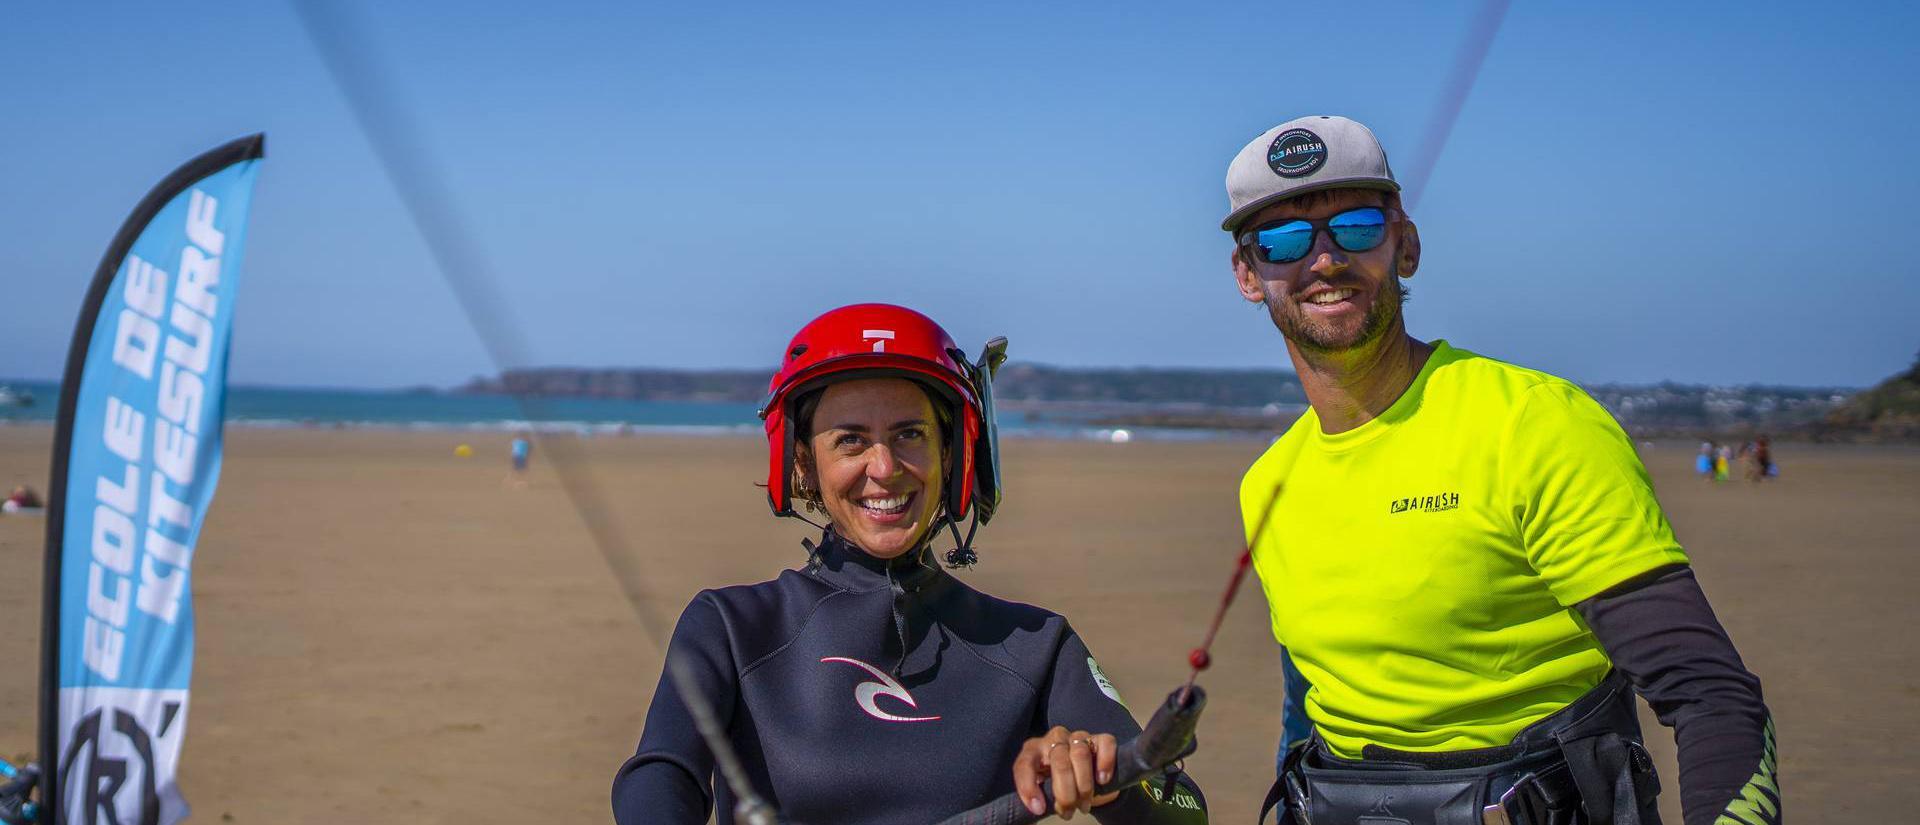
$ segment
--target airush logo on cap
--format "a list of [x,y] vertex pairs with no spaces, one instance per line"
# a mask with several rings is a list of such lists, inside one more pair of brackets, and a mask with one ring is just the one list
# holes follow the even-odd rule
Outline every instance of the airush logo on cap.
[[1268,151],[1268,164],[1275,173],[1285,178],[1297,178],[1309,175],[1321,168],[1326,162],[1327,149],[1324,141],[1313,132],[1302,128],[1295,128],[1283,132],[1274,139]]

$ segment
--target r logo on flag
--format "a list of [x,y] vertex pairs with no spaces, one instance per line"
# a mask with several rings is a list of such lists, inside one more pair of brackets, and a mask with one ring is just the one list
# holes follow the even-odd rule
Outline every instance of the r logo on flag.
[[[119,799],[129,778],[137,779],[139,825],[159,825],[161,808],[157,794],[153,738],[134,715],[120,708],[113,708],[112,731],[102,731],[102,720],[107,708],[102,708],[82,718],[74,728],[68,747],[61,760],[59,775],[70,790],[64,798],[79,809],[70,812],[69,820],[88,825],[133,825],[134,820],[121,816]],[[163,737],[176,716],[179,704],[169,702],[160,733]],[[122,756],[129,748],[132,759]],[[110,745],[109,735],[117,735]]]

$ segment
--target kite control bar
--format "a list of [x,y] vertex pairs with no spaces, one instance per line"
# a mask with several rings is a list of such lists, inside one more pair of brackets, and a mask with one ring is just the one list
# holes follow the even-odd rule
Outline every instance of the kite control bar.
[[33,763],[19,769],[4,760],[0,760],[0,778],[5,780],[0,786],[0,825],[27,825],[38,821],[39,805],[28,800],[39,781],[40,773],[38,766]]
[[[1112,793],[1164,771],[1196,749],[1195,730],[1205,703],[1205,692],[1197,686],[1189,684],[1172,693],[1155,713],[1139,736],[1118,746],[1112,780],[1098,785],[1095,794]],[[1053,815],[1052,794],[1043,784],[1048,804],[1041,815],[1033,815],[1016,791],[981,806],[941,821],[938,825],[1029,825]]]
[[[1111,793],[1168,768],[1196,750],[1195,731],[1205,703],[1205,691],[1196,684],[1197,676],[1212,664],[1209,651],[1251,565],[1252,546],[1264,535],[1282,488],[1276,484],[1240,557],[1210,624],[1202,645],[1189,653],[1190,676],[1184,685],[1171,693],[1138,737],[1119,746],[1113,779],[1096,787],[1096,795]],[[985,805],[944,820],[938,825],[1029,825],[1052,815],[1052,796],[1043,785],[1048,804],[1042,815],[1035,816],[1016,793],[1008,794]]]

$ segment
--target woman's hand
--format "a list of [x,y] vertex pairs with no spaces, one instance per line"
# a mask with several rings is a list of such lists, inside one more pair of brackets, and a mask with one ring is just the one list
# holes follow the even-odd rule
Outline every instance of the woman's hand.
[[1118,792],[1094,796],[1095,785],[1110,781],[1113,773],[1118,741],[1110,734],[1091,734],[1085,731],[1069,731],[1061,726],[1056,726],[1044,735],[1027,740],[1015,760],[1013,769],[1016,791],[1032,813],[1043,816],[1046,812],[1040,782],[1043,777],[1051,777],[1055,812],[1064,820],[1070,820],[1076,812],[1083,812],[1108,803],[1118,796]]

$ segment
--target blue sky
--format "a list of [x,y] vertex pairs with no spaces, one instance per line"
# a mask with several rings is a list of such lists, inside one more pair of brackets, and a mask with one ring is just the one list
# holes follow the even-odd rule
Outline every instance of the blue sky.
[[[1412,159],[1478,3],[1240,4],[1177,10],[1172,4],[708,5],[352,3],[492,266],[533,365],[767,367],[794,329],[821,310],[856,300],[899,301],[931,313],[968,346],[1005,333],[1017,359],[1072,365],[1285,366],[1282,343],[1262,313],[1237,299],[1226,264],[1224,166],[1244,141],[1296,114],[1344,113],[1372,125],[1397,161]],[[1899,4],[1604,4],[1515,3],[1415,212],[1426,250],[1409,311],[1412,332],[1581,380],[1867,385],[1904,368],[1920,348],[1920,272],[1908,244],[1920,138],[1918,12]],[[268,133],[237,317],[231,378],[239,383],[335,386],[451,385],[494,369],[287,4],[105,4],[9,4],[0,18],[0,159],[7,184],[0,202],[0,377],[56,377],[87,280],[126,212],[172,166],[222,141],[257,130]]]

